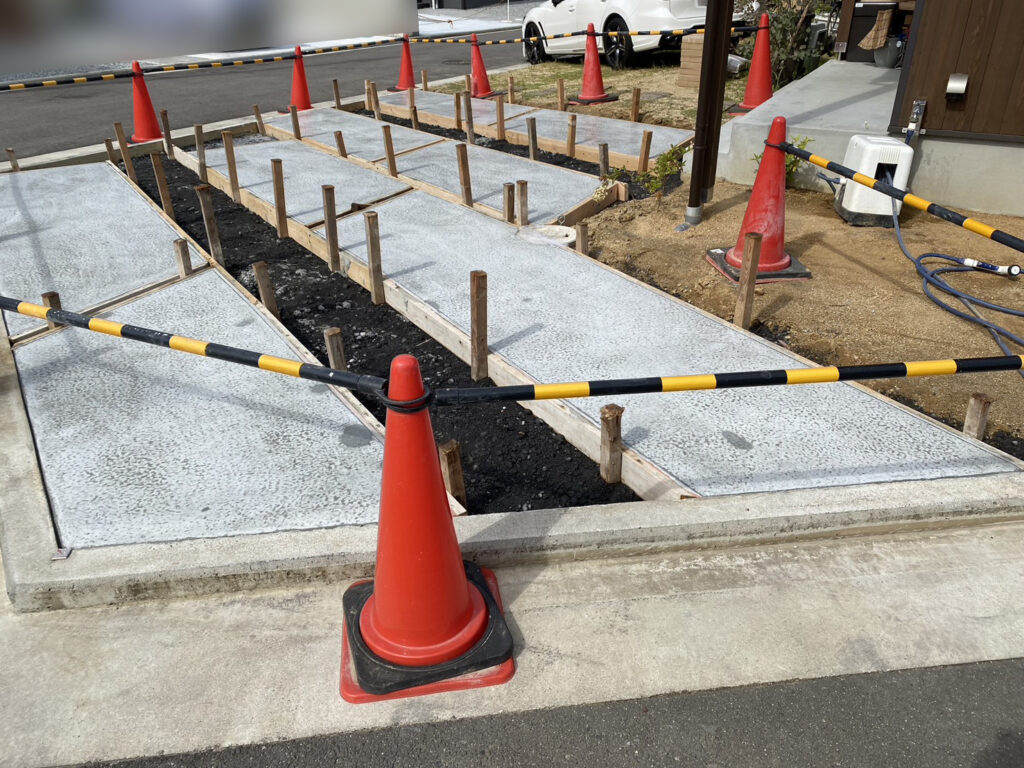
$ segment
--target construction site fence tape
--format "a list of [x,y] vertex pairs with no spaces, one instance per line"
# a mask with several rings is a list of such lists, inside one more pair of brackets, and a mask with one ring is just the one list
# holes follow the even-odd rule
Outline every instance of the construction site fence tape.
[[0,309],[60,324],[261,369],[267,371],[342,387],[376,397],[392,410],[420,410],[432,403],[448,406],[500,401],[524,401],[708,390],[783,385],[795,385],[1020,370],[1024,369],[1024,356],[949,359],[850,366],[835,366],[697,374],[667,377],[654,377],[488,387],[437,389],[415,401],[400,402],[387,399],[387,379],[329,368],[98,318],[0,296]]
[[[130,68],[106,72],[86,73],[0,84],[0,91],[15,91],[127,79],[136,76]],[[155,65],[142,68],[142,75],[208,69],[229,68],[294,60],[298,56],[292,51],[270,56],[207,61],[168,65]],[[312,56],[344,52],[356,49],[401,43],[405,38],[400,36],[391,38],[334,46],[302,48],[302,56]],[[624,34],[631,36],[653,36],[678,37],[704,33],[703,29],[655,30],[631,31],[626,33],[612,32],[594,32],[595,36],[607,35],[613,37]],[[517,44],[589,35],[586,30],[557,35],[507,39],[479,41],[479,45]],[[472,38],[416,38],[409,38],[409,43],[472,44]],[[759,27],[734,27],[730,32],[736,34],[758,31]]]

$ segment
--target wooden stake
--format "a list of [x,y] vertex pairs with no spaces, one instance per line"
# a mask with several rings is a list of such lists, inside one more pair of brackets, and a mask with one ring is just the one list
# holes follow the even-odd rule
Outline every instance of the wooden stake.
[[468,143],[476,144],[474,124],[474,120],[471,95],[469,91],[465,91],[463,95],[463,103],[465,106],[465,123],[466,139]]
[[420,130],[420,123],[418,115],[418,110],[415,106],[410,109],[411,122],[413,130]]
[[6,154],[12,171],[19,172],[20,168],[14,148],[6,148]]
[[269,275],[266,263],[262,260],[253,264],[252,267],[256,278],[260,301],[273,316],[280,320],[280,315],[277,304],[273,284]]
[[515,83],[514,76],[510,75],[509,74],[507,83],[508,101],[509,104],[515,104]]
[[454,93],[454,105],[455,113],[456,131],[463,131],[462,108],[461,109],[462,98],[461,93]]
[[364,213],[367,250],[367,260],[370,276],[370,290],[372,304],[379,305],[386,303],[381,256],[378,215],[375,211],[369,211]]
[[189,248],[186,240],[179,238],[174,241],[174,245],[175,255],[179,278],[183,278],[187,277],[193,273]]
[[985,393],[973,393],[968,404],[963,430],[966,435],[983,441],[987,425],[988,412],[993,401]]
[[373,102],[372,98],[370,94],[370,82],[368,79],[364,81],[364,109],[368,111],[372,111],[373,106]]
[[472,94],[472,81],[470,75],[465,75],[464,78],[465,92]]
[[559,78],[557,82],[558,111],[565,111],[566,109],[565,86],[564,79]]
[[205,151],[204,135],[203,126],[198,124],[194,126],[194,130],[198,168],[198,173],[200,180],[204,183],[208,183],[208,178]]
[[638,173],[646,173],[648,169],[651,145],[653,137],[653,131],[644,131],[642,139],[638,167]]
[[332,83],[335,105],[335,109],[340,110],[342,109],[339,83],[337,79],[333,79]]
[[599,175],[603,178],[608,177],[610,173],[609,152],[609,145],[606,143],[600,143],[598,147],[599,151]]
[[173,204],[165,174],[161,156],[157,153],[152,153],[150,156],[155,179],[157,184],[162,207],[165,213],[170,219],[174,220],[174,213]]
[[536,118],[530,116],[526,121],[528,137],[529,157],[532,160],[538,160],[539,152],[537,134]]
[[455,440],[450,440],[438,447],[442,475],[448,493],[464,507],[468,506],[463,472],[462,467],[459,443]]
[[370,80],[369,85],[370,90],[369,92],[372,104],[371,105],[375,118],[375,119],[380,120],[382,119],[379,97],[375,83]]
[[322,189],[324,222],[328,255],[328,264],[331,272],[338,272],[341,268],[338,237],[335,188],[331,185],[323,185]]
[[110,138],[105,138],[104,141],[107,153],[107,158],[110,163],[116,166],[118,163],[112,141]]
[[473,381],[479,381],[488,377],[488,350],[487,287],[487,274],[483,271],[476,270],[471,272],[470,298],[471,304],[471,377]]
[[169,121],[168,113],[165,108],[160,111],[160,119],[162,124],[165,152],[169,158],[174,158],[175,147],[173,143]]
[[334,327],[324,330],[324,338],[328,357],[329,365],[332,369],[342,371],[347,371],[347,359],[345,354],[341,329]]
[[569,157],[574,159],[575,156],[577,116],[575,113],[569,113],[568,117],[567,136],[565,153]]
[[425,92],[429,91],[428,73],[426,69],[421,70],[421,74],[422,90]]
[[466,144],[460,143],[455,146],[456,151],[459,175],[462,194],[462,201],[464,205],[472,207],[473,203],[473,199],[472,186],[468,158],[468,149]]
[[342,131],[334,131],[334,135],[339,156],[347,158],[348,155]]
[[291,120],[294,138],[297,140],[301,140],[302,136],[300,126],[297,107],[294,105],[290,105],[289,109],[291,116]]
[[408,107],[411,111],[415,106],[415,87],[410,87],[406,92],[408,100]]
[[133,182],[137,183],[137,178],[133,162],[130,155],[126,136],[122,124],[116,121],[114,127],[126,173]]
[[622,450],[621,429],[621,419],[624,408],[615,404],[609,404],[601,407],[601,443],[600,474],[605,483],[621,483]]
[[240,202],[240,187],[238,177],[235,153],[233,143],[233,136],[228,130],[221,133],[228,171],[232,200],[237,203]]
[[737,300],[733,318],[733,323],[745,330],[749,329],[752,317],[752,307],[762,241],[762,233],[748,233],[744,239],[741,267],[737,293]]
[[575,227],[576,231],[576,243],[575,248],[577,252],[583,255],[589,255],[589,247],[588,226],[586,222],[578,222]]
[[503,189],[503,211],[505,221],[511,224],[515,222],[515,183],[509,182],[504,184]]
[[193,187],[199,198],[210,254],[219,265],[225,266],[225,259],[219,235],[219,229],[216,221],[212,198],[212,187],[204,184]]
[[634,122],[639,122],[640,106],[641,88],[637,87],[632,90],[632,100],[630,116],[630,120]]
[[[45,307],[58,310],[62,309],[62,306],[59,293],[50,291],[42,294],[42,303]],[[48,320],[47,325],[48,329],[52,329],[60,327],[60,324]]]
[[528,202],[528,186],[526,180],[517,180],[516,185],[516,224],[519,226],[525,226],[529,224]]
[[257,123],[258,133],[262,136],[266,136],[266,130],[261,111],[259,105],[253,105],[253,112]]
[[276,158],[271,160],[277,232],[279,239],[285,239],[288,235],[288,227],[283,165],[282,159]]
[[389,174],[393,177],[397,177],[398,173],[391,131],[391,126],[385,123],[382,128],[383,139],[388,169]]

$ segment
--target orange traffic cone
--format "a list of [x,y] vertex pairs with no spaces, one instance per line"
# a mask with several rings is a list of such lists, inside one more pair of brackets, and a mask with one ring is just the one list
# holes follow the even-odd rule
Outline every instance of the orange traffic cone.
[[296,45],[295,50],[295,56],[293,68],[293,76],[290,105],[295,106],[300,111],[312,109],[311,101],[307,83],[301,47]]
[[576,105],[582,105],[613,101],[618,99],[618,95],[609,95],[604,90],[603,79],[602,75],[594,25],[590,22],[587,29],[587,39],[584,66],[582,92],[568,103]]
[[784,251],[785,227],[786,153],[775,146],[787,140],[786,118],[777,116],[772,123],[736,246],[726,251],[720,248],[708,252],[708,260],[733,281],[737,281],[742,263],[743,245],[747,233],[761,233],[762,241],[757,277],[759,283],[788,279],[804,279],[810,277],[809,271]]
[[133,61],[132,67],[133,75],[133,123],[134,131],[131,137],[132,143],[138,143],[161,139],[163,135],[158,123],[142,70],[138,61]]
[[409,38],[407,32],[403,39],[403,48],[400,68],[399,83],[394,87],[387,90],[392,92],[411,90],[415,90],[416,86],[413,72],[413,68]]
[[429,402],[416,358],[403,354],[392,362],[388,395],[391,399],[387,414],[375,580],[355,584],[345,592],[341,684],[341,695],[347,702],[360,703],[501,684],[513,676],[512,638],[503,616],[495,574],[462,560],[447,499],[429,414],[425,409]]
[[770,50],[769,16],[765,13],[761,17],[756,38],[744,99],[738,106],[739,110],[748,111],[753,109],[772,97],[772,72]]
[[497,95],[491,88],[487,71],[484,62],[476,34],[471,35],[472,47],[472,98],[487,98]]

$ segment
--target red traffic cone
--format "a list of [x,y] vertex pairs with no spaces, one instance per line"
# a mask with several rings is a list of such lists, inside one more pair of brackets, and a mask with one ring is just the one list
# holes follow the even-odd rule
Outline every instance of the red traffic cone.
[[772,71],[770,53],[770,43],[769,20],[768,14],[762,14],[757,34],[744,98],[739,106],[739,110],[752,110],[772,97]]
[[163,135],[158,123],[142,70],[137,60],[132,62],[133,79],[133,123],[134,131],[131,137],[132,143],[138,143],[161,139]]
[[414,76],[409,37],[407,33],[403,36],[403,47],[398,85],[388,90],[392,92],[411,90],[415,90],[416,86]]
[[341,695],[347,702],[358,703],[501,684],[513,676],[512,639],[502,613],[497,584],[493,573],[462,560],[447,499],[418,362],[408,354],[393,360],[388,394],[392,401],[387,415],[375,580],[354,584],[344,595],[345,622],[342,657]]
[[486,67],[482,55],[476,33],[471,35],[472,47],[472,98],[488,98],[497,94],[491,87]]
[[296,46],[294,63],[290,105],[295,106],[300,111],[312,109],[312,106],[305,73],[302,51],[300,46]]
[[576,105],[582,105],[613,101],[618,99],[618,95],[609,95],[604,90],[603,79],[602,75],[594,25],[590,23],[587,28],[587,37],[582,89],[581,93],[568,103]]
[[737,241],[737,245],[727,251],[719,248],[708,252],[708,260],[733,281],[737,281],[742,263],[743,245],[747,233],[761,233],[762,239],[757,279],[762,282],[810,277],[810,272],[784,251],[785,231],[786,153],[774,147],[787,139],[786,118],[777,116],[773,121]]

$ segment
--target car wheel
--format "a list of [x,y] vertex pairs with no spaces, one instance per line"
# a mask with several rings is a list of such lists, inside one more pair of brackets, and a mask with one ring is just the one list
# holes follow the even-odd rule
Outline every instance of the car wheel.
[[523,46],[524,57],[532,66],[550,60],[550,58],[547,54],[540,30],[535,24],[532,23],[527,25],[524,38],[536,37],[537,39],[533,41],[524,39]]
[[[606,22],[604,32],[604,49],[606,61],[611,68],[617,70],[629,66],[633,59],[633,47],[631,37],[628,36],[629,29],[627,24],[621,17],[613,16]],[[617,32],[617,36],[610,36],[608,32]]]

